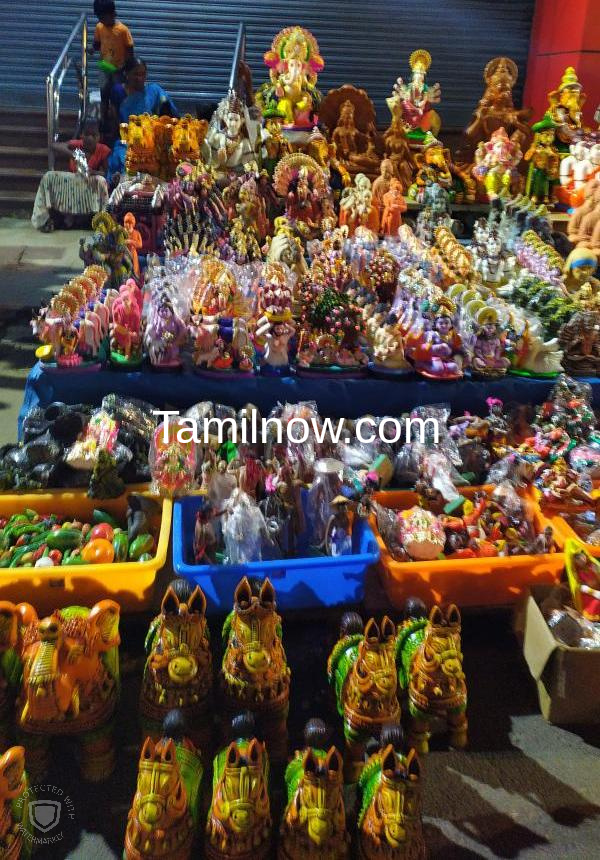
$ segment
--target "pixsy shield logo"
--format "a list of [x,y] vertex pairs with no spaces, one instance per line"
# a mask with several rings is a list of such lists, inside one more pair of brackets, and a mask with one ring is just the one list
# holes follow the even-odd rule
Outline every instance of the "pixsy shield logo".
[[47,833],[58,825],[60,821],[61,809],[62,804],[58,801],[48,800],[36,800],[29,804],[29,816],[31,824],[38,830],[43,833]]

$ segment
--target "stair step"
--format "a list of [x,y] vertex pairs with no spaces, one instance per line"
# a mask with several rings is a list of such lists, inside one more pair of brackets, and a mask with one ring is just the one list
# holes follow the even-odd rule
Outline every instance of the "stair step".
[[[0,167],[9,167],[18,169],[19,167],[34,168],[41,170],[47,169],[48,163],[48,153],[46,147],[32,146],[4,146],[0,145]],[[66,158],[64,162],[66,166]]]
[[35,191],[9,190],[0,190],[0,213],[4,216],[17,213],[28,216],[31,214],[35,197]]
[[28,167],[0,167],[0,184],[2,188],[9,190],[21,190],[36,191],[40,181],[45,171],[39,169]]
[[13,143],[17,141],[25,145],[42,146],[47,140],[47,132],[45,128],[37,128],[13,122],[0,122],[0,138],[5,141],[9,141]]

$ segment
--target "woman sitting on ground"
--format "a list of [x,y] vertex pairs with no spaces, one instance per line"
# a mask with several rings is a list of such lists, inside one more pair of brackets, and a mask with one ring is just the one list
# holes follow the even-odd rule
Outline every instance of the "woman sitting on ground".
[[[99,133],[98,122],[88,120],[84,125],[81,139],[75,139],[66,143],[58,143],[54,145],[55,152],[69,157],[69,172],[52,170],[45,173],[38,188],[31,219],[33,226],[44,232],[51,232],[59,222],[67,229],[73,226],[77,216],[90,216],[104,209],[108,200],[108,190],[105,177],[110,149],[99,141]],[[81,169],[74,157],[75,150],[82,150],[87,161],[87,176]]]

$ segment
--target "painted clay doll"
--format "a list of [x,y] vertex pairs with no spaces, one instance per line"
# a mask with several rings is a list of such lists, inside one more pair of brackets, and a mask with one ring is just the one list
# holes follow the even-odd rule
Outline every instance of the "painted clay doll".
[[399,228],[402,223],[402,216],[407,208],[407,204],[404,198],[402,184],[399,179],[392,178],[390,182],[390,188],[383,196],[382,200],[383,204],[383,210],[380,230],[383,235],[397,237]]

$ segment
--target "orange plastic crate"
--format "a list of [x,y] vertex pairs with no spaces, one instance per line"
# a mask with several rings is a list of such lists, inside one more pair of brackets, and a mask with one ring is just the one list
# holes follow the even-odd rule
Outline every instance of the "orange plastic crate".
[[[25,601],[31,603],[40,615],[71,605],[90,606],[103,598],[112,598],[120,604],[122,611],[135,612],[148,609],[152,602],[156,574],[165,564],[169,543],[172,513],[172,502],[166,499],[158,501],[162,504],[162,514],[154,529],[157,545],[154,557],[146,562],[132,561],[47,568],[0,568],[0,599],[15,602]],[[102,500],[88,498],[85,490],[36,492],[27,494],[0,494],[0,517],[9,517],[27,507],[39,513],[54,513],[74,519],[89,520],[95,508],[102,509],[125,523],[128,493],[141,491],[138,487],[131,487],[126,494],[116,499]]]
[[[559,581],[564,568],[564,553],[472,559],[398,562],[390,554],[374,522],[374,529],[381,553],[379,570],[383,586],[392,604],[400,609],[409,596],[419,597],[428,605],[453,602],[462,607],[504,606],[514,604],[529,585],[554,583]],[[377,493],[375,497],[381,504],[396,510],[405,510],[417,504],[417,494],[412,491],[392,491]],[[538,533],[550,522],[542,513],[539,507],[531,497],[523,496]],[[471,498],[480,487],[459,488],[464,497]],[[560,549],[564,549],[564,538],[557,529],[554,536]]]

